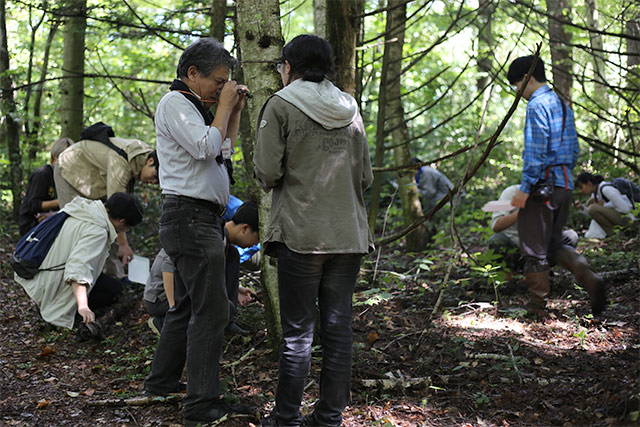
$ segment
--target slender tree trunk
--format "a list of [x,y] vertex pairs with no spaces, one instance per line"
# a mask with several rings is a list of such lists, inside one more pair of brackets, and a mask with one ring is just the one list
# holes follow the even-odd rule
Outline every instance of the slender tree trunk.
[[21,156],[19,144],[19,125],[17,121],[17,111],[14,99],[13,84],[9,74],[10,68],[10,61],[8,47],[8,36],[6,26],[6,0],[0,0],[0,87],[2,94],[1,105],[1,116],[4,116],[5,132],[9,162],[9,169],[10,187],[13,199],[13,216],[17,221],[21,199],[21,183],[22,177]]
[[363,0],[332,0],[326,2],[327,8],[327,38],[333,48],[335,59],[337,76],[336,81],[338,87],[351,95],[355,95],[356,87],[356,44],[362,23],[362,18],[357,17],[363,12]]
[[225,30],[225,23],[227,12],[227,0],[211,0],[211,36],[220,42],[224,42]]
[[[392,138],[394,149],[394,161],[396,166],[411,164],[411,151],[409,134],[405,119],[401,95],[401,76],[406,17],[406,5],[405,0],[390,0],[388,5],[392,7],[387,13],[384,60],[389,62],[387,73],[388,78],[386,88],[390,99],[387,111],[387,120],[392,130]],[[397,179],[405,228],[409,226],[422,216],[422,209],[415,179],[415,170],[404,170],[397,172]],[[407,249],[414,252],[424,250],[427,238],[425,227],[420,227],[406,237]],[[398,41],[392,42],[393,38]]]
[[[572,67],[573,63],[571,47],[569,45],[571,38],[570,34],[565,31],[564,24],[551,17],[548,19],[549,33],[552,62],[553,85],[555,90],[570,107],[572,103]],[[561,20],[571,21],[571,11],[569,0],[547,0],[547,10],[549,14]]]
[[65,10],[70,15],[65,19],[63,65],[63,80],[61,80],[61,90],[62,94],[60,111],[61,117],[62,136],[72,138],[75,142],[79,139],[83,124],[84,63],[86,17],[86,0],[65,0]]
[[[33,134],[31,127],[31,120],[29,115],[32,86],[28,86],[26,89],[24,105],[24,132],[26,144],[28,148],[28,157],[30,160],[34,160],[39,147],[37,146],[38,144],[37,138],[32,138]],[[37,31],[44,21],[46,15],[43,11],[41,17],[35,25],[31,24],[32,7],[29,5],[29,21],[31,25],[31,32],[29,46],[29,56],[27,70],[27,78],[26,80],[29,85],[32,81],[33,69],[33,60],[35,53],[35,43]]]
[[[492,29],[492,15],[493,13],[492,0],[479,0],[479,13],[480,17],[478,21],[477,58],[478,57],[477,63],[479,75],[477,82],[477,91],[484,91],[483,101],[481,105],[486,105],[491,91],[485,89],[490,80],[492,65],[493,46]],[[481,106],[478,114],[481,114]],[[480,129],[481,134],[484,129]]]
[[[606,109],[608,107],[606,87],[605,63],[601,56],[605,55],[602,51],[603,47],[602,35],[594,32],[589,32],[590,41],[592,52],[594,76],[594,97],[600,108]],[[597,5],[597,0],[585,0],[585,12],[587,20],[587,26],[591,29],[596,30],[600,30],[599,19]]]
[[[255,144],[255,130],[261,108],[268,98],[281,87],[281,81],[272,61],[281,54],[283,43],[280,21],[279,0],[237,0],[236,5],[238,44],[244,57],[251,58],[251,62],[243,63],[244,80],[251,83],[251,88],[254,98],[248,101],[246,109],[251,122],[251,134],[242,139],[242,149],[246,167],[251,167]],[[264,299],[269,346],[275,350],[280,345],[282,334],[279,318],[279,308],[277,272],[268,255],[261,258],[261,281],[265,295]],[[271,195],[254,188],[253,193],[260,195],[258,200],[261,230],[266,230],[269,223],[269,215],[271,204]],[[256,181],[251,179],[251,186],[256,187]]]
[[313,0],[314,22],[314,29],[315,35],[326,39],[327,35],[327,4],[329,0]]
[[[44,81],[48,73],[48,68],[51,46],[59,25],[58,19],[51,22],[51,26],[48,34],[43,57],[43,64],[41,70],[39,81],[40,81],[36,89],[34,101],[33,116],[33,124],[27,137],[30,143],[28,148],[31,150],[37,150],[41,126],[41,114],[42,100],[44,85]],[[32,154],[30,151],[30,157]]]
[[[631,38],[627,38],[627,51],[629,54],[627,57],[627,65],[629,69],[634,69],[636,73],[640,73],[640,41]],[[631,37],[637,38],[640,37],[640,6],[636,5],[631,5],[629,12],[629,18],[626,22],[626,33]]]

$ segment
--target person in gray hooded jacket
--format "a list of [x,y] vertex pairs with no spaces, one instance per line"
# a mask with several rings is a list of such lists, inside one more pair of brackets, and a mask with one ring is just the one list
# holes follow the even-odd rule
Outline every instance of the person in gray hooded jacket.
[[[352,296],[362,256],[373,250],[373,243],[367,222],[363,193],[373,179],[366,136],[362,120],[353,97],[341,91],[325,78],[332,68],[332,52],[330,44],[324,39],[311,35],[300,35],[284,46],[278,67],[285,87],[266,102],[259,119],[254,159],[256,176],[264,189],[273,191],[270,223],[264,237],[266,254],[278,257],[280,312],[284,343],[281,347],[275,409],[271,415],[263,420],[262,425],[298,426],[303,425],[341,425],[342,412],[348,403],[352,360]],[[303,418],[299,410],[310,367],[317,300],[320,312],[320,332],[323,356],[320,384],[320,398],[315,405],[314,411]]]

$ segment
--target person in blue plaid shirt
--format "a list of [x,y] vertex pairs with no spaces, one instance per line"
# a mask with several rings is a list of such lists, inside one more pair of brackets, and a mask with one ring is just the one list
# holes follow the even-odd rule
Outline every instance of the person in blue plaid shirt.
[[[562,233],[572,201],[573,180],[572,171],[576,163],[579,150],[573,112],[547,84],[543,62],[539,59],[526,86],[522,88],[526,75],[533,64],[533,55],[516,58],[510,65],[507,76],[510,83],[528,101],[524,131],[523,176],[519,189],[511,201],[512,206],[520,208],[517,220],[521,251],[525,261],[524,270],[529,301],[526,307],[529,314],[540,319],[546,316],[546,299],[550,291],[549,272],[551,267],[557,263],[571,272],[579,283],[589,294],[593,315],[600,314],[607,305],[607,301],[604,281],[592,271],[584,257],[576,252],[573,247],[563,244]],[[548,180],[552,185],[548,194],[540,194],[539,188]]]

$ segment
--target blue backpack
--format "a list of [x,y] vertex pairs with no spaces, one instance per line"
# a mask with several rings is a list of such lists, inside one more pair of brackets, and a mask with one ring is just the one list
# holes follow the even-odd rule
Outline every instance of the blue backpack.
[[62,211],[40,223],[27,234],[22,237],[18,243],[11,259],[11,265],[17,275],[25,279],[31,279],[40,271],[55,271],[64,269],[64,263],[57,266],[41,269],[40,266],[46,256],[59,233],[64,223],[69,216],[66,212]]

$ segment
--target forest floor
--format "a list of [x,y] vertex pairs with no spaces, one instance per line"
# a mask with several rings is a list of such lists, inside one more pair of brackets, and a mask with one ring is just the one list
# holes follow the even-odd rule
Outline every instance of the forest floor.
[[[638,425],[640,360],[640,282],[638,272],[638,237],[597,242],[581,242],[580,248],[599,271],[607,271],[610,305],[600,318],[591,317],[586,294],[564,271],[555,270],[549,303],[551,318],[541,324],[523,319],[524,286],[517,277],[499,287],[501,305],[496,307],[493,287],[488,284],[489,273],[464,267],[465,256],[449,270],[454,255],[444,247],[426,254],[406,254],[399,247],[383,249],[373,286],[376,253],[367,258],[355,295],[354,320],[354,353],[352,401],[344,413],[344,426],[583,426]],[[144,379],[149,370],[157,338],[148,328],[140,288],[134,290],[139,300],[102,341],[79,342],[75,331],[55,330],[40,319],[37,309],[14,279],[8,261],[16,240],[0,236],[1,273],[0,278],[0,424],[16,426],[110,425],[127,426],[168,426],[181,424],[181,398],[139,406],[108,405],[104,402],[141,396]],[[224,391],[255,407],[258,415],[271,411],[277,379],[277,361],[266,343],[263,306],[258,302],[241,309],[239,322],[251,332],[248,337],[228,337],[220,369]],[[314,348],[314,360],[302,412],[308,412],[318,394],[319,349]],[[429,321],[439,290],[448,270],[450,283],[444,295],[442,314]],[[242,417],[222,421],[221,426],[260,425],[257,417]],[[255,285],[255,275],[243,277],[243,285]]]

